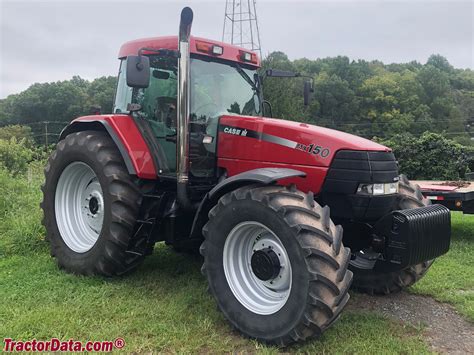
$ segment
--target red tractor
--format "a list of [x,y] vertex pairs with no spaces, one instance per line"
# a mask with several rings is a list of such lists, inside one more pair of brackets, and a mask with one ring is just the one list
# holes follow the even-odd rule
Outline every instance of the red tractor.
[[[231,324],[245,335],[269,343],[284,345],[320,334],[336,320],[349,299],[349,286],[368,293],[389,294],[410,286],[425,274],[435,258],[448,251],[450,240],[450,214],[444,206],[433,205],[403,176],[399,176],[397,161],[389,148],[349,134],[308,124],[268,118],[270,105],[262,97],[263,77],[294,77],[298,74],[274,70],[259,75],[260,60],[255,53],[235,46],[190,36],[193,12],[186,7],[182,12],[178,36],[141,39],[125,43],[119,51],[120,67],[113,114],[79,117],[65,128],[47,164],[42,207],[51,253],[63,269],[76,274],[114,276],[133,270],[151,253],[155,243],[162,241],[180,250],[199,248],[204,260],[202,270],[220,309]],[[303,88],[306,103],[312,84],[307,80]]]

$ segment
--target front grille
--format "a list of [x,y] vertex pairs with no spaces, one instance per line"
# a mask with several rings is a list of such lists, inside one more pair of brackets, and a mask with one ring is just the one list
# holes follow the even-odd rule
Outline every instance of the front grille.
[[342,150],[337,152],[328,170],[327,175],[319,196],[319,202],[331,208],[331,215],[341,218],[368,221],[376,220],[392,210],[396,199],[396,195],[372,196],[365,196],[355,194],[360,183],[384,183],[398,181],[398,165],[392,152],[380,152],[362,151]]
[[325,192],[332,192],[350,194],[356,192],[357,188],[360,183],[384,183],[397,181],[398,177],[398,165],[393,152],[379,152],[342,150],[337,152],[332,162],[327,174],[325,183],[323,188]]

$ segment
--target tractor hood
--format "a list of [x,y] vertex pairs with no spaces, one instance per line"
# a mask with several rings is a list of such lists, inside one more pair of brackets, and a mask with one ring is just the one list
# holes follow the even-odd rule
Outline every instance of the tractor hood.
[[219,125],[218,148],[218,157],[222,159],[235,159],[249,161],[269,162],[296,165],[328,167],[337,151],[343,150],[390,152],[389,148],[366,139],[339,131],[308,124],[284,120],[261,117],[254,117],[225,115],[220,118]]

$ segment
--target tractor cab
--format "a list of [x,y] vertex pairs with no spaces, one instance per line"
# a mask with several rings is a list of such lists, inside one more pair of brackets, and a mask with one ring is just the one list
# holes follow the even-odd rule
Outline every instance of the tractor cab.
[[[257,72],[259,61],[256,54],[227,44],[191,37],[189,41],[189,69],[184,73],[189,92],[188,101],[183,104],[189,107],[189,173],[191,179],[207,179],[215,177],[218,122],[220,116],[229,115],[262,116],[262,101]],[[119,55],[121,61],[113,113],[118,114],[131,112],[135,119],[155,137],[159,159],[156,163],[161,176],[176,176],[177,162],[176,146],[177,142],[178,97],[179,87],[178,72],[179,68],[178,47],[178,36],[145,39],[128,42],[122,46]],[[146,69],[149,73],[140,87],[128,86],[127,73],[128,61],[141,51],[140,55],[146,56],[148,64]]]

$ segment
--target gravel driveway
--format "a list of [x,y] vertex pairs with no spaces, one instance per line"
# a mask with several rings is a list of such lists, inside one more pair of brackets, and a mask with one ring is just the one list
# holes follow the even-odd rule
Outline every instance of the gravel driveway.
[[447,304],[438,302],[429,297],[402,292],[397,294],[384,296],[372,296],[360,294],[356,294],[351,301],[348,307],[351,310],[364,310],[373,311],[396,320],[416,326],[423,325],[425,338],[433,351],[441,353],[452,354],[474,354],[474,325],[465,320],[453,307]]

